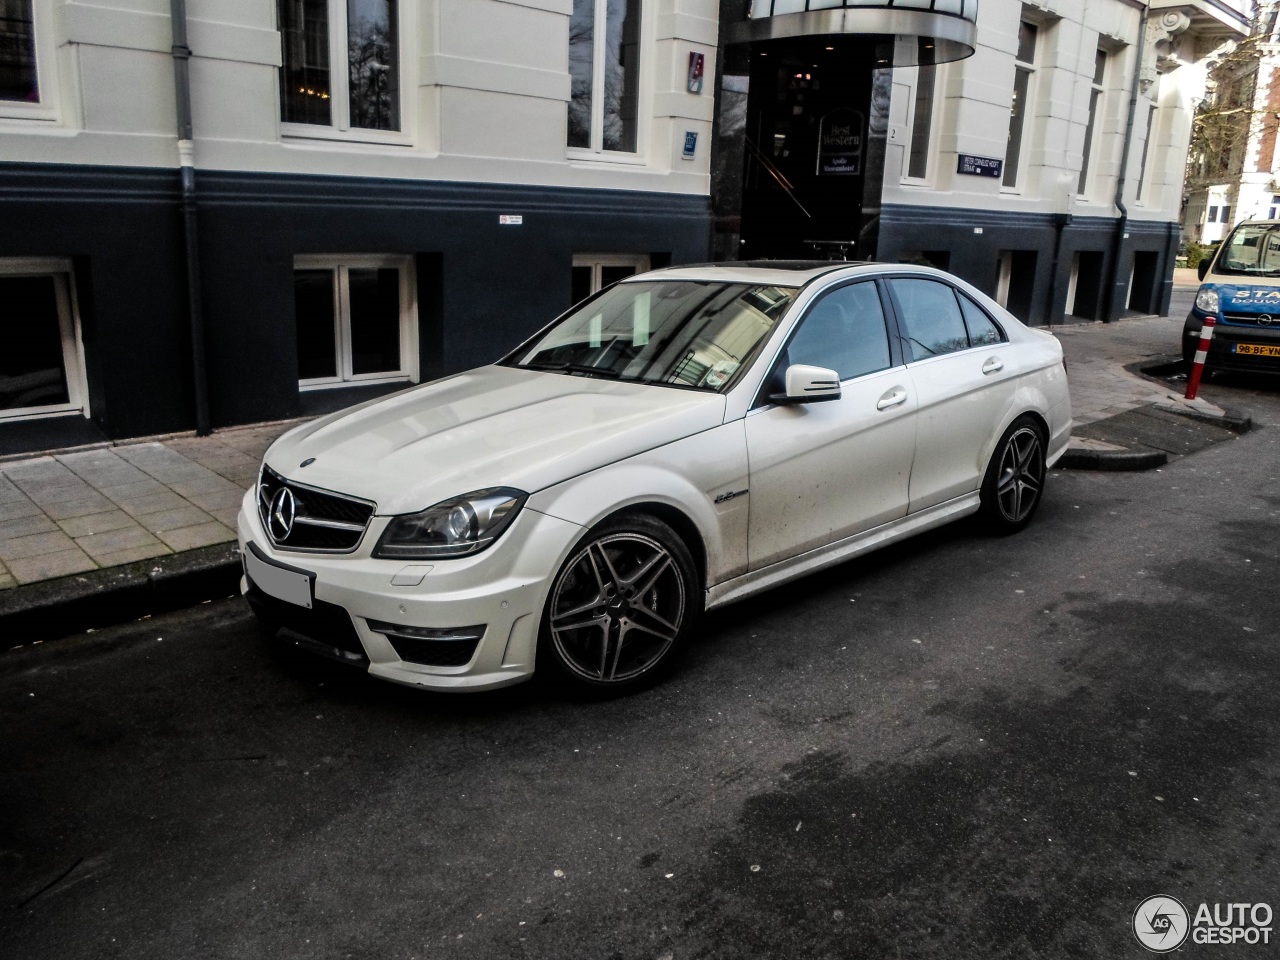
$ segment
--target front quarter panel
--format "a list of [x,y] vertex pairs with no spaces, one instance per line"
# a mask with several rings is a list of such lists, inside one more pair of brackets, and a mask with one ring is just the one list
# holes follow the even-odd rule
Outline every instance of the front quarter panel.
[[588,529],[625,508],[655,503],[680,511],[697,529],[706,558],[707,586],[747,571],[746,539],[749,493],[744,421],[738,420],[646,452],[542,490],[529,499],[530,508]]

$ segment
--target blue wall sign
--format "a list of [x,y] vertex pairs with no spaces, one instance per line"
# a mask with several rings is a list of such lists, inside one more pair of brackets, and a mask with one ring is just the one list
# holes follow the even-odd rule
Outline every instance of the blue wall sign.
[[1003,169],[1003,159],[989,158],[970,155],[959,154],[957,173],[995,178],[1001,178]]

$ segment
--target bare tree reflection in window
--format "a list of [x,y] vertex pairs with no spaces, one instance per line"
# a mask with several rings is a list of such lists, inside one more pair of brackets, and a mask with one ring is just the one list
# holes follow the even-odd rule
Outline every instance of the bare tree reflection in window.
[[640,0],[607,0],[603,135],[603,148],[610,151],[635,152],[637,144],[637,104],[639,60]]
[[400,130],[397,24],[395,0],[348,0],[348,48],[350,123],[353,128],[388,130]]
[[571,78],[571,98],[568,105],[568,147],[590,148],[593,77],[595,0],[574,0],[570,23],[569,44],[569,70]]

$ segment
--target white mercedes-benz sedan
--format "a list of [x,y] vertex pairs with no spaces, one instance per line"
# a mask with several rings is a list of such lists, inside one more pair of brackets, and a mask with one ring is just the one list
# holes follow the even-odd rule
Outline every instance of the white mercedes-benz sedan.
[[1072,417],[1061,348],[1054,336],[1028,328],[971,285],[935,269],[880,264],[766,262],[679,267],[628,278],[586,300],[499,361],[298,426],[273,443],[238,518],[245,593],[258,617],[280,638],[393,681],[441,690],[481,690],[519,682],[543,668],[589,689],[634,689],[661,674],[690,640],[700,614],[910,535],[979,512],[994,532],[1016,532],[1030,521],[1042,497],[1046,471],[1067,447]]

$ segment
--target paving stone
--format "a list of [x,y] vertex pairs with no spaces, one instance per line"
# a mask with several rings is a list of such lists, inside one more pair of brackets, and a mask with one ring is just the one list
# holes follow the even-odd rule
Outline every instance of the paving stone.
[[244,489],[234,487],[224,492],[188,495],[188,499],[197,506],[207,511],[218,509],[234,508],[238,511],[239,505],[245,494]]
[[100,486],[99,492],[118,503],[123,500],[136,498],[151,494],[165,492],[168,488],[163,484],[153,478],[144,475],[145,479],[117,485]]
[[75,548],[75,541],[58,529],[57,531],[43,533],[0,540],[0,557],[12,571],[14,561]]
[[0,590],[8,589],[17,585],[17,581],[13,577],[6,573],[0,573]]
[[150,513],[156,513],[161,511],[178,509],[191,505],[185,499],[166,489],[160,492],[130,499],[116,500],[117,505],[123,510],[135,518]]
[[41,533],[56,531],[58,527],[45,515],[37,512],[33,515],[8,520],[0,521],[0,540],[6,540]]
[[160,538],[175,551],[182,551],[237,539],[235,533],[223,524],[214,521],[159,533]]
[[54,476],[69,472],[57,462],[53,456],[45,456],[7,464],[0,467],[0,473],[12,480],[24,479],[30,477],[36,478]]
[[170,488],[175,492],[184,497],[191,498],[193,494],[210,494],[229,491],[234,492],[241,492],[237,486],[221,476],[206,470],[207,475],[197,479],[178,481],[169,484]]
[[92,497],[95,493],[95,489],[73,475],[70,480],[30,481],[21,481],[19,485],[31,500],[42,506]]
[[97,493],[90,494],[90,496],[78,499],[51,503],[44,505],[44,511],[51,519],[59,521],[72,518],[110,511],[114,506],[113,502]]
[[136,522],[153,533],[158,533],[209,522],[212,518],[208,514],[196,507],[189,504],[185,506],[136,516]]
[[58,460],[83,479],[97,487],[115,485],[147,479],[147,475],[111,451],[92,451],[84,453],[59,456]]
[[76,538],[122,529],[136,525],[136,521],[119,509],[82,516],[59,521],[58,526],[69,536]]
[[7,503],[19,501],[27,499],[24,493],[3,475],[0,475],[0,507]]
[[73,542],[86,553],[95,559],[124,550],[146,546],[151,547],[159,545],[159,541],[146,530],[137,525],[125,528],[94,534],[78,538]]
[[157,542],[153,544],[140,546],[103,554],[96,559],[103,568],[121,565],[173,553],[170,549],[162,543]]
[[210,509],[209,512],[211,516],[231,529],[236,530],[238,526],[239,509],[226,508]]
[[0,503],[0,521],[6,521],[26,517],[40,515],[44,512],[39,507],[24,496],[22,500]]
[[36,556],[6,561],[11,574],[18,583],[28,583],[86,572],[97,568],[93,560],[80,550],[74,548]]

